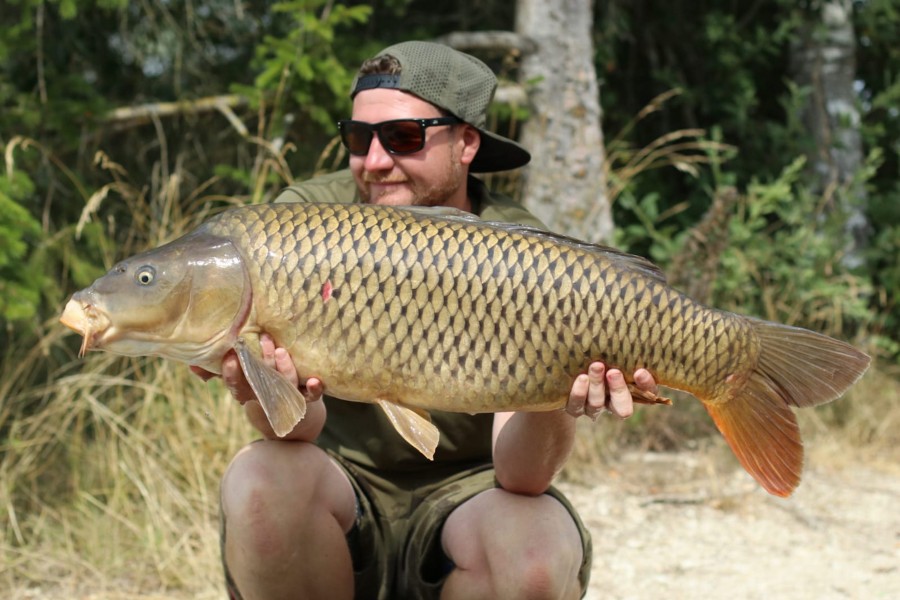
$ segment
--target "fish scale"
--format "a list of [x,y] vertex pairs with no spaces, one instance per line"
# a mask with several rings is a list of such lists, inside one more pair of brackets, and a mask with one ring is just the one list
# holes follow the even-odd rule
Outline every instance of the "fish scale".
[[[427,380],[408,391],[420,396],[433,386],[456,390],[462,378],[481,391],[467,407],[457,403],[471,394],[444,398],[453,404],[428,405],[443,410],[523,409],[522,399],[509,396],[527,391],[532,406],[562,405],[571,379],[597,356],[628,371],[647,366],[661,378],[692,380],[691,389],[704,389],[721,370],[706,338],[687,337],[694,354],[680,361],[659,362],[666,357],[649,353],[658,337],[651,332],[653,297],[665,300],[669,295],[635,273],[608,268],[577,246],[559,247],[543,240],[514,234],[495,240],[468,222],[439,227],[411,212],[402,219],[377,218],[374,210],[364,214],[344,205],[326,205],[305,216],[311,243],[297,260],[307,268],[281,271],[293,276],[286,282],[274,275],[285,255],[304,250],[282,232],[303,238],[303,224],[283,219],[279,205],[267,205],[254,212],[246,211],[234,224],[222,220],[214,234],[245,223],[255,260],[261,262],[260,281],[276,283],[269,293],[296,299],[287,311],[302,318],[294,320],[295,333],[286,337],[298,339],[312,327],[322,336],[320,342],[339,349],[340,358],[331,361],[352,364],[354,377],[366,370],[356,365],[378,355],[378,364],[396,370],[405,377]],[[680,302],[678,294],[672,294],[674,303],[667,306],[678,326],[692,319],[684,312],[696,306]],[[327,279],[334,288],[336,305],[330,312],[316,297]],[[377,353],[391,337],[396,358]],[[561,365],[547,374],[535,373],[536,364]],[[473,369],[479,348],[488,356],[479,369]],[[412,335],[390,336],[397,327]],[[700,320],[690,331],[706,331]],[[534,326],[533,314],[543,315],[539,326]],[[700,316],[710,311],[698,308],[691,313]],[[495,327],[484,329],[487,316]],[[600,296],[601,310],[592,310]],[[615,339],[616,354],[608,351]],[[414,406],[415,398],[404,400]]]
[[[69,302],[61,320],[84,335],[83,349],[97,348],[130,355],[157,354],[216,370],[226,352],[234,350],[277,435],[286,435],[305,414],[305,400],[298,390],[262,360],[257,339],[265,331],[288,350],[301,377],[321,377],[330,396],[380,405],[403,438],[431,458],[439,435],[427,416],[429,410],[468,412],[559,410],[565,405],[574,380],[595,359],[629,374],[646,367],[660,384],[688,391],[700,399],[745,468],[772,494],[789,495],[799,482],[803,448],[792,407],[813,406],[837,398],[865,372],[870,358],[846,343],[807,330],[754,319],[702,306],[668,286],[657,268],[642,258],[529,228],[486,222],[444,209],[407,209],[362,205],[280,203],[236,208],[214,217],[183,238],[123,262]],[[633,396],[642,402],[665,401],[631,386]]]

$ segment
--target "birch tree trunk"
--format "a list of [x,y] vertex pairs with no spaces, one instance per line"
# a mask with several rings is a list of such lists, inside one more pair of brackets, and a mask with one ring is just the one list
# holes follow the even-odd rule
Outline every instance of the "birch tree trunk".
[[591,241],[610,241],[613,227],[610,206],[605,193],[604,153],[597,77],[593,62],[594,50],[591,35],[593,20],[591,0],[517,0],[516,33],[536,42],[537,50],[524,57],[520,71],[520,81],[528,85],[532,114],[523,128],[521,142],[534,156],[525,173],[524,203],[542,221],[556,231]]
[[796,82],[811,90],[801,118],[813,135],[815,146],[809,157],[810,166],[820,182],[819,191],[831,199],[831,208],[842,212],[846,217],[846,253],[843,263],[849,267],[859,266],[862,261],[861,250],[866,246],[869,228],[865,214],[865,191],[860,183],[853,180],[864,163],[860,127],[860,117],[854,85],[855,77],[855,37],[852,20],[852,0],[827,0],[822,4],[821,13],[806,26],[800,38],[792,48],[791,69]]

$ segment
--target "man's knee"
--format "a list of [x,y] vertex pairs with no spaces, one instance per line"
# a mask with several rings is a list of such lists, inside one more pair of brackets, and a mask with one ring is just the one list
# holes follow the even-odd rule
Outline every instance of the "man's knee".
[[233,459],[223,476],[221,488],[221,504],[227,539],[231,541],[239,539],[242,546],[259,556],[277,553],[280,549],[282,538],[279,525],[280,516],[277,506],[279,499],[284,497],[285,487],[288,483],[280,471],[277,453],[271,442],[262,441],[251,444],[241,450]]
[[[573,517],[561,503],[551,496],[523,497],[500,490],[489,490],[465,504],[449,518],[444,533],[445,545],[457,565],[473,574],[472,582],[490,582],[494,597],[536,599],[551,598],[555,600],[579,598],[581,593],[578,577],[584,552],[581,538]],[[483,560],[489,556],[495,560]]]
[[282,542],[292,540],[308,519],[319,518],[323,510],[337,515],[353,508],[353,490],[325,453],[314,445],[299,442],[262,441],[248,445],[234,457],[223,478],[221,492],[222,508],[227,534],[241,535],[243,544],[249,544],[259,553],[278,552]]
[[292,474],[287,463],[292,462],[285,450],[293,450],[297,453],[304,452],[303,444],[298,444],[293,448],[281,448],[279,442],[259,441],[248,445],[237,453],[227,468],[222,481],[222,492],[223,508],[227,514],[249,508],[253,505],[272,502],[276,499],[271,496],[282,493],[297,484],[304,476],[304,472]]
[[580,597],[580,585],[578,581],[578,572],[580,565],[580,552],[576,554],[568,548],[557,548],[558,552],[554,553],[549,551],[549,547],[545,547],[548,551],[541,550],[530,552],[527,556],[523,556],[517,566],[519,571],[513,575],[513,579],[520,583],[519,589],[515,592],[515,597],[527,600],[555,600]]
[[345,535],[355,517],[355,496],[348,478],[325,452],[313,445],[300,442],[263,441],[251,444],[236,455],[224,476],[222,484],[223,538],[223,559],[231,579],[245,598],[264,597],[340,598],[352,596],[352,565]]

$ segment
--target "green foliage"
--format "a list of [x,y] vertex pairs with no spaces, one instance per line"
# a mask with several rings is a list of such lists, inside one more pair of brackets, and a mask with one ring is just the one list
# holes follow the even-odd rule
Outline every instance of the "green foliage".
[[635,221],[617,228],[615,233],[617,246],[628,248],[634,253],[646,254],[661,265],[669,263],[672,259],[683,241],[684,236],[680,227],[660,214],[660,194],[648,193],[639,200],[629,193],[619,197],[619,204],[622,209],[632,211]]
[[[703,274],[712,279],[711,304],[732,311],[810,328],[846,338],[872,322],[874,315],[870,305],[872,287],[867,275],[849,271],[840,263],[845,249],[842,216],[825,211],[822,197],[812,194],[803,182],[805,159],[798,158],[777,177],[768,181],[754,180],[729,208],[723,235],[727,241],[714,258],[714,272]],[[638,202],[628,196],[622,206],[633,211],[638,223],[620,229],[619,243],[627,247],[649,247],[649,254],[664,267],[706,260],[707,247],[700,257],[695,254],[696,248],[688,246],[692,231],[675,226],[671,213],[661,213],[658,195],[647,195]],[[690,286],[690,281],[675,281],[679,286]],[[698,263],[706,269],[709,263]]]
[[[287,94],[291,97],[291,106],[323,127],[333,129],[335,111],[347,112],[349,108],[348,92],[356,67],[345,64],[335,53],[335,37],[340,27],[366,22],[372,9],[365,5],[351,7],[322,0],[296,0],[272,5],[272,17],[284,21],[281,35],[267,35],[256,48],[256,58],[252,64],[258,72],[252,89],[247,86],[236,86],[238,90],[260,100],[265,96]],[[315,10],[322,10],[318,16]]]
[[873,222],[878,224],[866,253],[875,286],[873,305],[879,316],[874,330],[878,333],[876,341],[884,350],[886,355],[893,357],[896,363],[900,364],[900,306],[898,302],[898,290],[900,290],[900,263],[897,259],[900,255],[900,202],[896,202],[900,195],[900,183],[895,183],[894,189],[883,195],[875,196],[870,206]]
[[[7,173],[0,177],[0,276],[0,318],[28,329],[58,312],[62,299],[75,288],[86,285],[126,248],[158,240],[152,212],[177,198],[196,203],[196,189],[216,198],[245,195],[270,196],[292,178],[285,157],[299,134],[314,143],[334,130],[334,115],[346,112],[351,64],[335,56],[337,29],[363,23],[372,9],[317,0],[239,5],[227,0],[135,4],[122,0],[21,0],[5,4],[0,16],[0,148],[6,149]],[[240,85],[256,101],[249,112],[226,121],[220,114],[137,120],[109,120],[109,109],[158,100],[192,102],[189,93],[220,95]],[[311,171],[315,154],[305,153],[301,168]],[[242,132],[230,124],[249,120]],[[256,120],[257,137],[248,135]]]
[[[596,22],[603,35],[598,42],[598,63],[603,65],[605,122],[608,131],[620,131],[652,98],[676,88],[684,92],[637,128],[632,139],[639,148],[661,135],[680,128],[721,128],[723,142],[739,146],[742,159],[732,167],[744,185],[753,176],[774,176],[796,152],[800,132],[785,132],[783,104],[790,41],[802,21],[792,2],[784,0],[742,1],[723,3],[678,1],[665,3],[612,1],[601,4]],[[704,192],[675,173],[661,171],[642,178],[638,196],[649,190],[660,192],[666,197],[701,201]],[[700,214],[693,210],[685,214],[684,224]]]
[[[105,101],[90,81],[96,73],[94,65],[80,61],[80,52],[70,52],[73,46],[88,47],[90,43],[73,37],[80,28],[78,21],[89,20],[84,14],[92,14],[94,22],[100,22],[127,4],[127,0],[107,0],[98,4],[95,0],[58,0],[50,3],[37,0],[22,0],[6,4],[0,16],[0,129],[5,136],[17,133],[31,136],[36,130],[77,135],[77,126],[86,116],[102,112]],[[66,102],[54,102],[64,98]]]
[[80,241],[73,238],[74,225],[65,227],[60,233],[50,234],[28,207],[33,206],[37,187],[33,178],[19,164],[30,165],[41,152],[36,152],[33,141],[15,137],[4,149],[7,162],[5,174],[0,175],[0,323],[20,326],[27,330],[31,329],[49,312],[54,313],[65,295],[68,282],[80,286],[86,285],[102,271],[98,266],[98,248],[104,244],[105,236],[97,227],[89,227]]
[[13,173],[12,176],[0,175],[0,319],[8,321],[18,321],[34,317],[40,298],[40,291],[44,284],[44,275],[25,261],[29,247],[37,242],[41,237],[40,223],[18,202],[33,192],[33,183],[24,173]]
[[[138,563],[147,589],[195,590],[198,577],[218,580],[215,479],[250,434],[226,392],[211,392],[183,368],[98,354],[77,361],[78,339],[55,323],[64,299],[123,256],[174,237],[226,204],[269,200],[292,178],[313,172],[323,148],[334,141],[334,120],[349,113],[348,83],[361,60],[389,43],[462,31],[512,28],[516,3],[394,0],[372,3],[319,0],[169,0],[160,3],[117,0],[7,0],[0,11],[0,143],[5,159],[0,176],[0,498],[10,518],[2,533],[13,576],[42,583],[47,572],[102,573],[117,580],[131,578]],[[870,158],[859,175],[872,228],[862,267],[850,271],[843,263],[843,215],[833,213],[801,161],[811,142],[799,115],[811,91],[790,81],[791,40],[821,3],[774,0],[695,1],[607,0],[596,4],[596,51],[619,244],[659,262],[681,286],[696,286],[716,306],[811,327],[845,337],[869,334],[883,354],[900,363],[900,315],[896,298],[900,283],[900,110],[899,0],[855,2],[862,135]],[[711,428],[698,403],[659,418],[656,437],[670,448],[685,431],[696,437]],[[491,126],[512,135],[529,109],[497,106],[491,112]],[[189,109],[196,99],[237,92],[251,101],[208,112]],[[516,79],[516,56],[477,51],[504,79]],[[643,444],[653,444],[649,410],[621,425]],[[186,107],[173,113],[115,117],[111,110],[155,107],[165,102]],[[202,562],[188,566],[196,546],[206,549]],[[693,235],[703,226],[720,239]]]
[[872,317],[868,304],[872,289],[865,276],[849,272],[840,265],[845,250],[844,219],[833,213],[825,213],[821,197],[812,194],[802,181],[803,160],[797,159],[778,178],[769,182],[752,181],[740,205],[737,218],[731,221],[729,249],[722,255],[722,276],[717,279],[716,291],[720,303],[728,302],[734,310],[747,310],[767,318],[808,327],[841,336],[851,336],[860,326],[868,323]]
[[896,300],[897,292],[900,288],[900,264],[895,258],[900,255],[900,203],[900,112],[897,108],[900,104],[900,49],[896,42],[900,16],[900,0],[868,0],[856,3],[854,14],[858,41],[857,72],[859,78],[861,103],[863,111],[862,136],[867,147],[883,153],[875,171],[867,181],[868,211],[873,230],[867,254],[867,263],[876,287],[873,303],[879,314],[878,343],[900,365],[900,313]]
[[[628,129],[627,142],[634,148],[647,148],[666,133],[685,128],[719,129],[722,141],[737,148],[737,156],[720,170],[655,169],[628,180],[613,208],[615,221],[631,249],[665,262],[679,248],[679,234],[694,226],[710,207],[717,190],[732,184],[749,196],[761,186],[785,181],[786,165],[815,150],[811,133],[800,118],[813,90],[795,83],[791,58],[798,35],[811,26],[814,34],[823,2],[794,3],[787,0],[740,0],[725,5],[710,1],[657,3],[613,0],[597,4],[597,60],[603,82],[604,125],[607,132]],[[747,244],[780,243],[789,246],[783,255],[789,268],[797,268],[800,280],[808,268],[829,268],[846,250],[835,240],[835,259],[826,259],[826,247],[816,242],[818,236],[848,239],[839,221],[847,215],[831,214],[835,200],[862,205],[869,227],[867,240],[863,240],[865,264],[850,276],[864,282],[858,291],[854,280],[842,287],[856,297],[851,306],[832,308],[859,318],[861,307],[867,301],[869,325],[878,331],[878,344],[895,348],[900,337],[900,322],[893,299],[898,284],[895,223],[899,222],[900,132],[900,51],[895,41],[900,21],[900,0],[869,0],[852,4],[857,40],[856,69],[864,153],[870,157],[855,180],[862,185],[842,187],[826,198],[815,198],[808,190],[822,188],[821,176],[809,170],[794,174],[788,204],[805,212],[809,232],[816,230],[803,249],[810,264],[798,264],[792,253],[802,241],[785,233],[803,227],[791,224],[788,206],[773,206],[764,198],[755,200],[770,211],[761,220],[784,229],[776,241],[767,228],[764,236],[747,237]],[[628,128],[649,100],[674,88],[683,92]],[[761,248],[759,253],[747,252],[742,260],[774,261],[783,257],[772,248]],[[774,308],[749,294],[747,310],[766,313]],[[786,277],[759,267],[762,282],[773,285]],[[819,314],[826,310],[811,301],[796,304]],[[824,296],[828,288],[807,282],[813,295]],[[645,236],[639,231],[653,224]]]

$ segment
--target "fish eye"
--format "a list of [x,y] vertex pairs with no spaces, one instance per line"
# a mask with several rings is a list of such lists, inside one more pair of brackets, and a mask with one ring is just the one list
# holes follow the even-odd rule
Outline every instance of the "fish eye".
[[139,284],[144,286],[149,285],[154,281],[155,277],[155,269],[151,266],[147,265],[139,268],[135,273],[135,279]]

